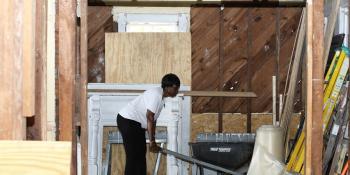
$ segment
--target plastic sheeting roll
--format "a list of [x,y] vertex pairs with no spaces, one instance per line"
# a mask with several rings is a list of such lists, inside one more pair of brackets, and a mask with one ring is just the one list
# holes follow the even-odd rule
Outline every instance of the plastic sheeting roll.
[[248,171],[248,175],[283,175],[288,174],[284,169],[285,166],[283,162],[284,160],[284,150],[283,131],[281,127],[270,125],[262,125],[257,131],[255,144],[254,146],[253,157]]

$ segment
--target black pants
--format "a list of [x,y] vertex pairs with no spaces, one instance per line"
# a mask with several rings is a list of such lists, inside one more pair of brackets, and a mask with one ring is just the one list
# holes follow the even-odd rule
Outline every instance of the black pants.
[[135,121],[124,118],[120,115],[118,114],[117,120],[117,124],[120,132],[122,136],[124,148],[126,155],[125,175],[146,175],[146,148],[145,129],[142,128],[140,123]]

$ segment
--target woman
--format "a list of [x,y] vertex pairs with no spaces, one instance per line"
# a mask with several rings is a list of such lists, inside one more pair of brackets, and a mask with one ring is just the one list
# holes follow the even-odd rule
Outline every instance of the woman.
[[149,149],[150,151],[155,153],[159,151],[160,149],[155,142],[155,132],[156,122],[159,115],[164,106],[164,97],[175,97],[178,93],[180,82],[179,78],[174,74],[167,74],[162,78],[161,87],[156,87],[146,91],[131,102],[118,113],[117,120],[117,124],[122,137],[126,156],[125,175],[146,175],[146,147],[145,130],[149,131],[148,132],[150,142]]

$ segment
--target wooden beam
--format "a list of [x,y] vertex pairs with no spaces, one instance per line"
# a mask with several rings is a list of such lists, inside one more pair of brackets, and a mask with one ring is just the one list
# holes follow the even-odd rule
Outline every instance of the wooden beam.
[[87,90],[88,70],[87,72],[88,66],[88,28],[87,23],[88,23],[87,19],[88,15],[88,4],[87,0],[81,0],[80,3],[81,14],[80,21],[80,71],[81,69],[80,76],[80,88],[81,86],[80,95],[80,114],[81,134],[80,138],[81,148],[81,166],[82,174],[85,175],[87,174],[88,166],[88,127],[87,120],[88,122],[87,109]]
[[27,117],[35,115],[35,25],[35,21],[36,15],[35,17],[36,2],[33,0],[24,0],[24,23],[23,28],[24,26],[23,41],[23,97],[23,112],[22,110],[23,116]]
[[76,13],[77,7],[77,0],[59,0],[58,3],[58,33],[59,37],[58,44],[58,71],[59,75],[58,79],[59,113],[59,140],[64,141],[72,141],[72,153],[71,158],[72,162],[71,167],[71,173],[72,175],[76,174],[76,130],[75,123],[76,125],[75,106],[75,90],[76,84],[75,80],[76,76],[77,44],[77,17]]
[[210,5],[216,6],[220,6],[223,4],[227,7],[233,6],[238,7],[242,7],[253,6],[257,7],[268,6],[274,6],[276,7],[281,6],[285,6],[296,7],[305,6],[305,0],[249,0],[89,0],[89,5],[95,5],[102,6],[100,5],[117,6],[166,6],[170,7],[191,6],[201,5],[212,6]]
[[[248,13],[247,24],[248,25],[247,30],[247,70],[247,90],[249,91],[251,90],[252,72],[251,74],[252,54],[251,55],[252,48],[252,39],[253,41],[252,34],[252,29],[251,25],[252,17],[251,12],[252,14],[252,9],[248,9]],[[246,99],[247,115],[247,133],[251,133],[251,127],[252,123],[251,118],[252,118],[251,113],[251,109],[252,103],[250,99]]]
[[46,140],[46,131],[47,130],[46,117],[46,69],[46,27],[47,22],[46,19],[47,5],[46,1],[36,1],[36,13],[35,38],[35,111],[34,124],[30,130],[30,134],[34,140]]
[[23,17],[23,0],[5,0],[1,2],[0,11],[0,51],[1,55],[0,70],[0,77],[1,81],[0,86],[0,125],[0,139],[19,139],[17,140],[25,139],[26,133],[25,123],[26,121],[22,114],[22,92],[23,54],[23,31],[24,22]]
[[228,97],[245,98],[255,98],[258,96],[255,93],[251,92],[237,92],[215,91],[189,91],[187,92],[183,92],[184,96],[188,96],[205,97]]
[[74,105],[75,98],[74,93],[75,82],[76,44],[76,0],[66,1],[68,0],[60,0],[58,4],[59,12],[58,20],[59,34],[59,51],[58,61],[59,63],[58,67],[59,77],[59,140],[66,141],[72,141],[73,125],[73,120],[75,112]]
[[0,170],[1,174],[24,174],[47,175],[70,175],[70,166],[71,142],[53,142],[31,141],[0,141]]
[[[222,7],[220,8],[219,31],[219,78],[219,85],[218,90],[221,91],[222,91],[224,86],[223,78],[223,74],[224,52],[224,12],[224,7]],[[221,133],[223,132],[223,113],[222,115],[223,109],[223,98],[221,97],[219,97],[218,116],[218,132]]]
[[[185,92],[180,91],[179,94],[180,95],[186,96],[201,97],[224,97],[243,98],[255,98],[258,96],[253,92],[238,92],[218,91],[183,91]],[[145,92],[142,90],[123,90],[103,89],[89,89],[88,92],[93,93],[140,93]]]
[[323,26],[324,16],[324,2],[317,0],[307,0],[307,70],[307,96],[306,139],[306,152],[305,169],[306,175],[318,174],[322,174],[322,162],[323,142],[322,115],[323,101],[323,66],[324,36]]

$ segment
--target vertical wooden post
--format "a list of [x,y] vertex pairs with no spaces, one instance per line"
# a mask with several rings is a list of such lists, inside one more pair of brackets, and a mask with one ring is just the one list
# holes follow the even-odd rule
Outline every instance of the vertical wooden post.
[[[248,19],[247,36],[248,41],[247,44],[247,81],[247,90],[245,91],[251,91],[251,75],[252,77],[251,70],[251,56],[252,42],[251,25],[250,26],[251,20],[251,12],[252,8],[249,8],[248,11]],[[249,98],[250,99],[246,99],[247,105],[247,133],[251,133],[251,99]]]
[[77,0],[58,0],[58,28],[59,32],[58,49],[58,80],[59,112],[59,140],[66,141],[72,141],[72,155],[71,174],[76,174],[76,151],[75,110],[75,86],[76,62],[77,56],[76,52],[77,50],[76,46],[77,38],[77,17],[76,13],[77,5]]
[[306,175],[317,175],[322,174],[322,153],[323,145],[322,114],[323,98],[323,66],[324,34],[323,30],[324,6],[323,1],[315,0],[307,0],[307,70],[307,104],[306,137],[306,160],[305,165]]
[[24,19],[23,32],[23,85],[23,106],[22,110],[23,116],[29,117],[35,115],[35,39],[39,39],[35,37],[35,12],[36,2],[33,0],[26,0],[22,3],[24,3],[23,15]]
[[66,141],[72,141],[73,124],[73,120],[75,112],[74,105],[75,98],[74,93],[75,82],[76,44],[76,0],[59,0],[58,6],[59,10],[58,22],[59,34],[59,39],[58,43],[59,47],[58,51],[59,53],[58,57],[59,89],[59,140]]
[[0,51],[1,55],[0,70],[0,77],[1,81],[0,86],[0,133],[0,139],[16,139],[20,140],[25,139],[26,134],[25,129],[25,119],[22,114],[22,94],[23,52],[23,27],[24,23],[23,20],[24,16],[23,9],[23,0],[2,0],[0,8]]
[[[219,85],[218,90],[221,91],[222,91],[223,87],[223,67],[224,47],[223,43],[224,39],[224,18],[224,7],[222,7],[224,6],[220,7],[220,17],[219,22],[220,20],[219,33]],[[223,98],[221,97],[219,97],[219,102],[218,125],[218,132],[221,133],[223,132],[223,116],[222,112],[223,106]]]
[[33,139],[38,140],[46,140],[46,83],[45,79],[46,79],[46,38],[46,29],[47,23],[46,19],[47,7],[47,1],[36,1],[36,13],[35,38],[35,98],[35,112],[34,123],[32,131]]
[[[279,75],[280,71],[279,67],[280,61],[279,63],[280,57],[280,47],[281,49],[280,42],[280,32],[281,28],[280,23],[280,8],[276,8],[275,13],[276,11],[276,63],[275,67],[276,85],[276,104],[274,104],[276,109],[279,109],[280,104],[281,102],[280,103],[278,96],[279,98],[280,88],[280,77]],[[280,114],[279,110],[277,110],[276,113],[276,121],[279,121],[280,119]]]
[[88,42],[87,33],[88,28],[87,24],[88,6],[88,1],[86,0],[81,0],[80,5],[81,12],[80,23],[80,57],[81,55],[80,62],[80,71],[81,69],[80,76],[81,74],[80,81],[80,112],[81,134],[80,140],[81,146],[81,155],[82,174],[85,175],[87,174],[88,166],[88,128],[87,119],[88,121],[87,112],[87,91],[86,86],[87,88],[88,71],[87,73],[88,65],[88,48],[87,44]]

